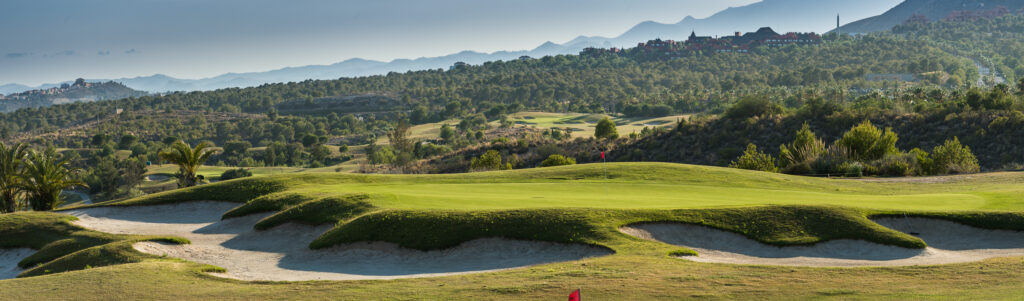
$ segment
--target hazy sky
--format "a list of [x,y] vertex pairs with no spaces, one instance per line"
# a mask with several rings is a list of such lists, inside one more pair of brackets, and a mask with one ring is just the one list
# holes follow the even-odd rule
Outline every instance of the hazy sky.
[[702,19],[728,7],[745,5],[758,0],[400,0],[173,0],[1,0],[0,8],[0,84],[17,83],[32,85],[70,80],[78,77],[109,78],[144,76],[159,73],[181,78],[203,78],[233,72],[263,71],[290,66],[332,63],[355,57],[379,60],[444,55],[464,50],[487,51],[531,49],[547,41],[562,43],[581,35],[614,37],[645,20],[674,23],[689,15]]

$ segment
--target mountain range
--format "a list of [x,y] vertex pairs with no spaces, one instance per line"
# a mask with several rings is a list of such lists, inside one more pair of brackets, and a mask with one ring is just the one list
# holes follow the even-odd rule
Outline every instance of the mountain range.
[[[230,73],[204,79],[180,79],[160,74],[149,76],[115,79],[89,79],[90,82],[112,80],[137,90],[152,92],[211,90],[232,87],[247,87],[270,83],[300,81],[310,79],[332,79],[386,74],[390,72],[447,68],[458,62],[480,64],[489,61],[518,59],[523,56],[538,57],[565,54],[574,54],[588,47],[632,47],[638,43],[657,38],[680,40],[695,32],[701,35],[728,35],[738,32],[754,31],[761,27],[771,26],[779,32],[796,31],[824,31],[835,28],[836,15],[840,14],[852,19],[857,19],[876,15],[898,4],[901,0],[864,0],[860,1],[830,0],[809,1],[805,0],[764,0],[745,6],[729,8],[706,18],[687,17],[676,23],[668,24],[648,21],[638,24],[619,36],[611,38],[581,36],[562,44],[547,42],[532,50],[485,53],[465,51],[445,56],[413,59],[401,59],[388,62],[359,59],[352,59],[328,65],[316,65],[286,68],[262,72]],[[0,85],[0,94],[9,94],[35,89],[58,87],[64,82],[33,87],[16,84]]]

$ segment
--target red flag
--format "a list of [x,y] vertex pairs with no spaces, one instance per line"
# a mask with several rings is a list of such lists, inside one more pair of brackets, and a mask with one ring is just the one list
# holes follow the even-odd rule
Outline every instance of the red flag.
[[581,296],[580,289],[578,289],[569,295],[569,301],[581,301]]
[[604,160],[605,158],[605,152],[602,151],[600,154],[601,155],[601,159]]

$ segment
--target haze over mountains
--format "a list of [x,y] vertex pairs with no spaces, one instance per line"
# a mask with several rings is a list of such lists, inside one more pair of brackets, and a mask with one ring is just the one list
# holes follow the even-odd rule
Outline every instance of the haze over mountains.
[[[360,59],[352,59],[328,65],[316,65],[286,68],[264,72],[230,73],[210,78],[196,79],[180,79],[160,74],[140,77],[112,79],[136,90],[153,92],[209,90],[231,87],[247,87],[269,83],[375,75],[416,70],[447,68],[457,62],[478,64],[489,61],[515,59],[525,56],[537,58],[550,55],[574,54],[587,47],[629,47],[654,38],[671,39],[685,39],[693,30],[702,35],[728,35],[737,31],[748,32],[764,26],[770,26],[780,32],[795,31],[812,31],[823,32],[834,28],[836,14],[841,14],[846,21],[877,15],[898,4],[901,0],[869,0],[859,1],[827,0],[817,1],[795,0],[766,0],[741,7],[730,8],[703,19],[687,17],[679,22],[671,24],[644,21],[617,37],[579,37],[561,44],[551,42],[545,43],[531,50],[485,53],[465,51],[445,56],[413,59],[401,59],[388,62]],[[9,94],[34,89],[55,87],[63,83],[56,83],[33,87],[16,84],[0,85],[0,94]],[[89,81],[106,81],[111,79],[89,79]]]

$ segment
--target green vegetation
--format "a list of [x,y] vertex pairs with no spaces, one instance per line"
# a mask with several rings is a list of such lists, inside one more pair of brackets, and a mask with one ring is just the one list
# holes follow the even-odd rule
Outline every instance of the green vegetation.
[[197,170],[203,164],[217,151],[209,148],[212,146],[206,143],[200,143],[193,148],[181,140],[170,146],[170,150],[160,153],[161,159],[171,162],[173,164],[178,165],[180,174],[179,179],[179,187],[190,187],[198,185],[202,179],[198,178]]
[[250,177],[254,175],[250,170],[243,168],[233,169],[223,172],[218,180],[224,181],[241,178]]
[[[831,146],[826,149],[824,143],[811,131],[806,123],[797,134],[796,140],[791,144],[780,145],[779,159],[785,172],[792,174],[810,174],[814,175],[831,174],[850,176],[879,175],[890,176],[933,175],[975,173],[980,171],[977,159],[968,147],[962,145],[956,137],[933,149],[933,155],[916,148],[908,153],[901,152],[896,146],[899,137],[889,129],[882,132],[867,120],[848,131]],[[773,157],[758,151],[755,145],[750,144],[744,154],[729,167],[774,172],[778,171]]]
[[594,136],[599,139],[616,140],[619,136],[616,128],[616,124],[608,118],[604,118],[599,121],[598,122],[596,127]]
[[575,159],[565,157],[561,155],[556,154],[552,154],[537,167],[551,167],[558,166],[575,165],[576,163]]
[[752,144],[749,144],[744,154],[735,161],[730,164],[730,168],[735,168],[753,170],[771,172],[776,172],[779,170],[776,166],[774,158],[762,152],[758,151],[756,145]]

